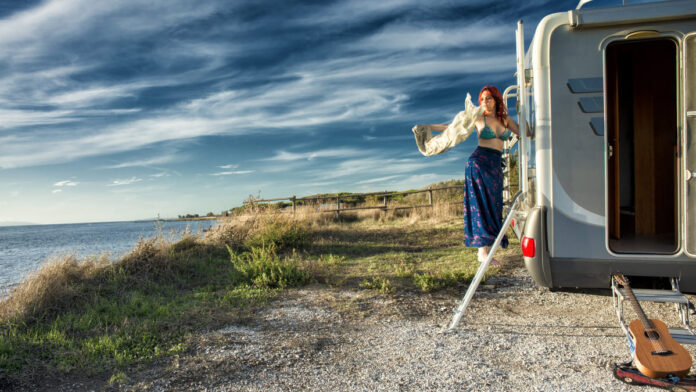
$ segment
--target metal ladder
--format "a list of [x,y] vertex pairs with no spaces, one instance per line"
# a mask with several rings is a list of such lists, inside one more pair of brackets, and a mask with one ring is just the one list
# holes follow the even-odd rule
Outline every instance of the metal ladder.
[[455,311],[455,313],[448,329],[451,331],[456,328],[458,324],[480,283],[495,253],[499,248],[501,242],[514,216],[522,198],[523,193],[519,190],[513,199],[511,207],[498,235],[488,254],[486,260],[482,262],[474,278],[470,284],[465,295],[460,304]]
[[[678,278],[670,278],[672,290],[638,289],[632,289],[635,296],[638,301],[645,301],[661,303],[673,303],[682,323],[683,328],[669,328],[670,335],[678,342],[684,344],[696,344],[696,333],[691,329],[689,321],[689,311],[692,306],[689,300],[679,289]],[[612,287],[613,303],[621,328],[628,334],[628,324],[624,317],[623,308],[625,297],[625,291],[612,278]]]

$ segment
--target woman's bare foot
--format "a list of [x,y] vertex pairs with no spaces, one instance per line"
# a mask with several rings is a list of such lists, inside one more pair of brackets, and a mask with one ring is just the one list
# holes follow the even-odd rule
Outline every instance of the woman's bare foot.
[[[485,261],[488,256],[488,247],[482,247],[478,248],[478,261],[482,263],[485,262]],[[496,259],[494,258],[490,261],[489,266],[496,267],[502,267],[502,264]]]
[[482,263],[484,262],[487,257],[488,254],[487,249],[486,247],[481,247],[479,248],[478,249],[478,261]]

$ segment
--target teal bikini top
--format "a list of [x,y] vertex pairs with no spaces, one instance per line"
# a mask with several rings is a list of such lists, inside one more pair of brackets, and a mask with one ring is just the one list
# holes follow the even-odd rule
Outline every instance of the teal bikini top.
[[511,139],[511,132],[509,129],[505,129],[503,133],[499,136],[486,124],[486,120],[484,115],[483,122],[484,120],[484,125],[483,129],[479,132],[479,138],[487,140],[490,139],[498,138],[504,141]]

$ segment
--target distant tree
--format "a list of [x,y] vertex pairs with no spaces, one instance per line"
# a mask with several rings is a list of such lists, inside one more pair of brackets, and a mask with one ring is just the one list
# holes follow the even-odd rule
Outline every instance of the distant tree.
[[208,212],[206,216],[208,217],[212,217],[216,215],[212,212]]

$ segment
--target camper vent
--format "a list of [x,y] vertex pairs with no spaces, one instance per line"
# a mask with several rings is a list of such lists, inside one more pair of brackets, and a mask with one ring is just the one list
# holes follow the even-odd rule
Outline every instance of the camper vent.
[[[571,93],[575,94],[598,93],[603,93],[603,79],[600,77],[590,77],[586,78],[574,78],[567,81],[567,86]],[[578,98],[578,106],[583,113],[604,113],[604,107],[603,96],[598,96],[592,95]],[[589,122],[590,128],[596,136],[604,136],[604,117],[592,117]]]
[[603,91],[603,79],[600,77],[593,78],[579,78],[569,79],[567,83],[568,87],[572,93],[597,93]]

